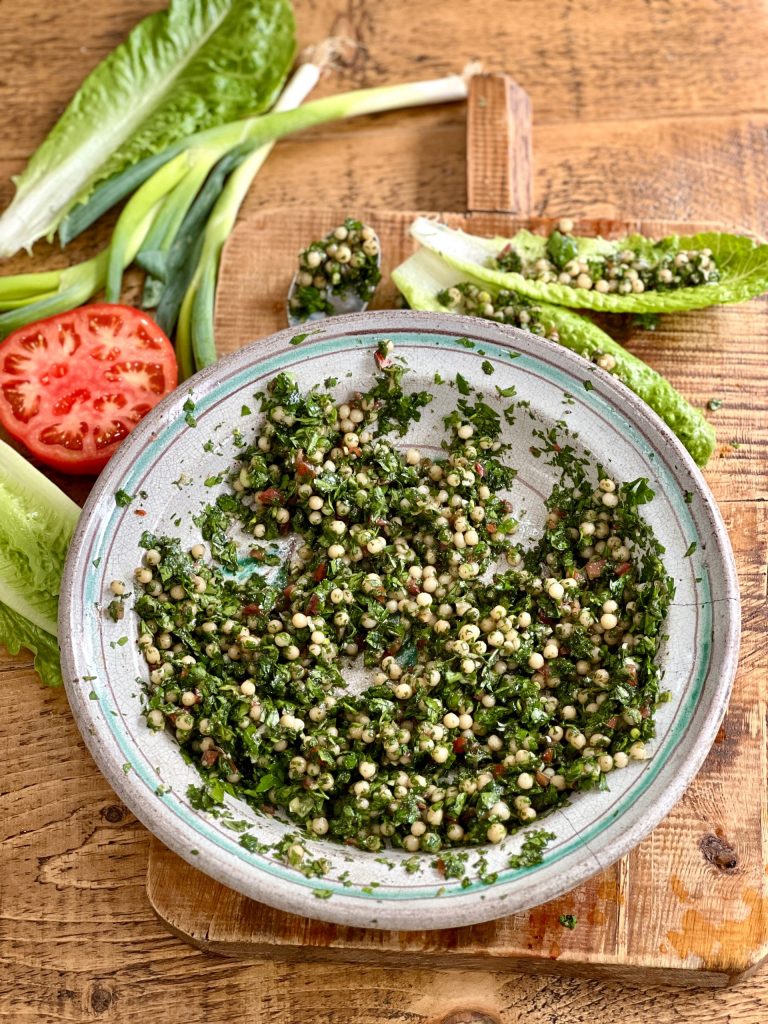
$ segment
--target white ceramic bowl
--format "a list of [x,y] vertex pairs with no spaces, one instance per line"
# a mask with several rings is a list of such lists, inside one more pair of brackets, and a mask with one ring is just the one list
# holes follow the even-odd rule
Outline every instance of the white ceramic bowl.
[[[441,928],[475,923],[517,912],[555,897],[612,863],[645,837],[678,800],[705,759],[724,713],[737,660],[740,616],[734,562],[721,518],[697,467],[660,419],[613,377],[561,347],[521,331],[474,318],[411,312],[376,312],[334,318],[307,328],[312,334],[292,346],[292,329],[252,344],[196,376],[155,408],[126,440],[99,479],[85,507],[69,553],[61,601],[60,634],[67,691],[78,725],[97,763],[126,805],[168,846],[204,872],[255,899],[293,913],[358,926],[400,929]],[[369,382],[373,368],[372,348],[383,337],[391,337],[412,368],[406,387],[434,389],[435,371],[452,380],[458,371],[494,405],[497,386],[513,385],[545,425],[564,418],[591,452],[619,481],[647,477],[657,497],[642,510],[666,548],[666,564],[678,591],[668,618],[669,639],[660,654],[673,699],[659,709],[652,759],[610,774],[610,791],[580,793],[565,807],[528,827],[556,833],[541,864],[517,871],[507,867],[508,855],[519,850],[525,831],[483,851],[499,880],[489,887],[478,879],[474,852],[468,863],[469,886],[440,877],[427,854],[416,873],[405,871],[403,851],[386,851],[391,868],[367,852],[319,840],[306,841],[311,854],[331,862],[324,878],[307,878],[272,854],[250,853],[225,821],[194,809],[186,796],[187,785],[201,781],[194,768],[184,762],[171,735],[148,730],[140,713],[145,666],[136,646],[134,613],[114,624],[105,613],[111,579],[130,579],[140,556],[138,540],[143,530],[174,535],[190,546],[199,538],[191,518],[213,495],[202,483],[232,460],[234,430],[252,430],[253,418],[242,414],[242,406],[257,407],[252,397],[281,369],[290,369],[304,388],[331,375],[339,378],[338,397]],[[542,501],[555,479],[553,470],[531,454],[533,424],[520,415],[505,431],[519,474],[511,495],[516,509],[526,508],[522,529],[534,535],[543,525]],[[251,833],[270,845],[283,837],[289,826],[231,800],[231,817],[247,822]],[[439,434],[449,396],[439,394],[403,443],[429,448]],[[119,488],[137,496],[127,508],[115,503]],[[183,405],[192,397],[196,427],[186,422]],[[495,365],[493,377],[481,370],[483,359]],[[475,350],[457,342],[461,336],[475,342]]]

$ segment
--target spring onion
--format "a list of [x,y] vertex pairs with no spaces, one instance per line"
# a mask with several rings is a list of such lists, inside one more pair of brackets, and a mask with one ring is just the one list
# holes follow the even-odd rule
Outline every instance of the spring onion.
[[119,300],[123,271],[135,259],[151,274],[144,305],[156,304],[167,330],[178,319],[179,365],[185,375],[214,360],[213,317],[220,255],[247,191],[275,141],[291,133],[333,121],[403,108],[465,99],[468,79],[476,69],[471,65],[462,75],[348,92],[298,106],[326,64],[328,51],[319,47],[320,56],[300,67],[274,111],[209,129],[173,143],[171,147],[97,187],[88,201],[74,212],[65,237],[73,237],[81,225],[125,195],[126,184],[136,189],[119,216],[108,251],[67,270],[0,278],[0,337],[36,319],[75,307],[105,288],[108,301]]

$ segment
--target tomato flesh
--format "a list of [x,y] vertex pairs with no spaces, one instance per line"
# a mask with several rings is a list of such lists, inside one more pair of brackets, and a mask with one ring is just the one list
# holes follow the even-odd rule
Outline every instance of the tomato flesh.
[[0,426],[25,445],[41,462],[67,473],[98,474],[136,424],[178,383],[178,371],[173,347],[163,332],[146,314],[134,308],[115,304],[93,304],[18,329],[0,344]]

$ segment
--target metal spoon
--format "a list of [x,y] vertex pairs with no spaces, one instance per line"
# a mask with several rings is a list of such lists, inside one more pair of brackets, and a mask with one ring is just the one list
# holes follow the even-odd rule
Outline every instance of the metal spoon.
[[[298,287],[298,269],[291,282],[286,302],[286,309],[289,326],[294,327],[299,327],[311,322],[323,320],[330,316],[364,311],[368,307],[369,301],[364,300],[351,289],[340,293],[333,293],[329,285],[326,289],[326,298],[332,309],[332,313],[318,311],[303,319],[298,317],[292,310],[291,301]],[[377,266],[381,267],[381,245],[378,236],[374,231],[374,237],[378,246],[378,252],[376,260]]]

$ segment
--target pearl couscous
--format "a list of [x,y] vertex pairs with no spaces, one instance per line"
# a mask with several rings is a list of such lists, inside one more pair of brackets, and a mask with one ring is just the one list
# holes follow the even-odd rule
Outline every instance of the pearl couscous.
[[[184,552],[176,539],[144,535],[144,557],[135,574],[140,648],[149,668],[145,721],[152,730],[168,729],[202,773],[201,805],[214,806],[227,792],[302,825],[308,833],[375,851],[386,845],[430,853],[450,847],[502,842],[506,835],[565,801],[571,792],[605,785],[611,773],[646,757],[662,674],[654,661],[673,585],[661,561],[661,549],[637,507],[653,496],[644,480],[622,484],[546,439],[542,450],[563,473],[547,502],[546,528],[536,545],[523,548],[508,495],[514,477],[501,436],[500,416],[480,398],[462,397],[445,421],[445,446],[438,458],[412,447],[401,452],[390,435],[403,436],[432,396],[402,389],[405,370],[384,341],[376,351],[377,373],[373,387],[338,404],[329,391],[335,381],[302,394],[289,374],[282,373],[269,384],[253,443],[239,450],[227,491],[199,517],[203,542]],[[247,557],[273,568],[242,579],[233,573],[241,555],[226,530],[235,521],[254,538]],[[345,688],[345,673],[354,665],[368,672],[368,689],[354,695]],[[273,542],[292,534],[299,542],[285,565]]]

